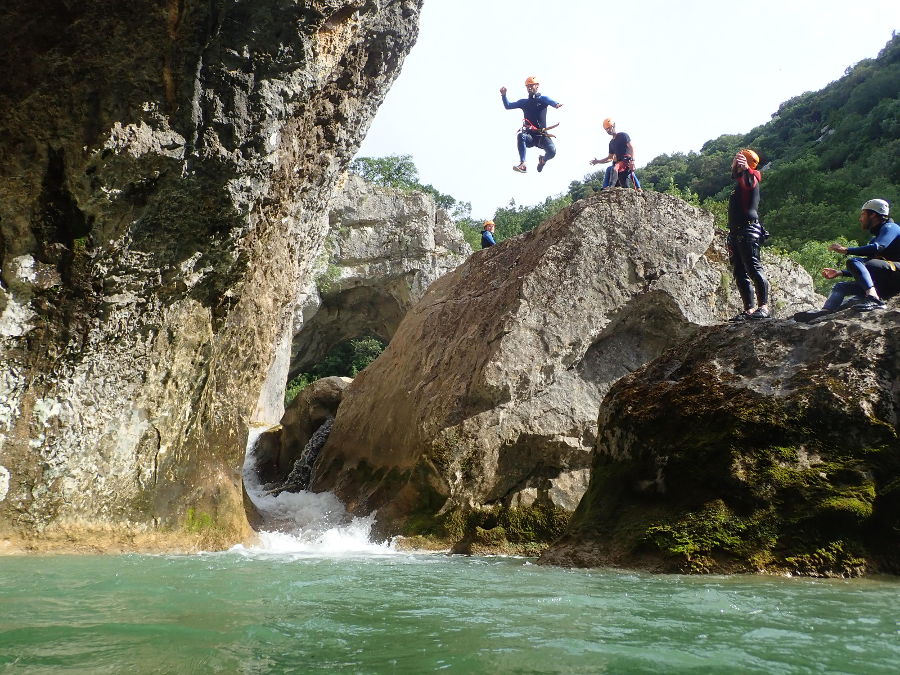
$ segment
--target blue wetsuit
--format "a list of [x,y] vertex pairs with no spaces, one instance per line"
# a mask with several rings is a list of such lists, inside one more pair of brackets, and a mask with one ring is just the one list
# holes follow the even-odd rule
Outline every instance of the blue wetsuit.
[[482,249],[487,248],[496,244],[492,233],[486,229],[481,232],[481,245]]
[[848,269],[842,271],[842,276],[851,276],[856,280],[836,283],[823,309],[837,310],[847,295],[865,296],[869,288],[875,287],[880,297],[887,298],[900,292],[900,267],[897,263],[900,259],[900,226],[892,220],[887,220],[872,230],[873,237],[867,245],[847,248],[847,255],[860,256],[848,259],[847,264]]
[[517,134],[517,145],[521,163],[525,163],[525,152],[528,147],[538,147],[545,151],[544,159],[545,163],[556,155],[556,148],[551,138],[538,131],[547,127],[546,116],[547,107],[560,105],[555,101],[541,94],[522,99],[511,103],[505,94],[502,94],[502,101],[506,109],[522,109],[525,120],[538,130],[524,129]]

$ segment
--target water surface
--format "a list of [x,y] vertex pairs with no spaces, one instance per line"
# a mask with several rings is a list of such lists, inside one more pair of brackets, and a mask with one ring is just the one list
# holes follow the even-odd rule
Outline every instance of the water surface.
[[382,547],[338,554],[287,546],[272,539],[265,548],[186,556],[0,557],[0,672],[178,673],[197,672],[252,673],[308,672],[413,673],[445,670],[462,673],[711,673],[896,673],[900,664],[900,581],[891,578],[847,581],[748,577],[655,576],[611,570],[568,570],[536,566],[528,559],[463,557],[401,553]]

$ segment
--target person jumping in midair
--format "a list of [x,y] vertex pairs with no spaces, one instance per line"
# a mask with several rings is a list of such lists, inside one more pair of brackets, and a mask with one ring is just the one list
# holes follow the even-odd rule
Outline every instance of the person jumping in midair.
[[516,171],[524,174],[527,170],[525,159],[526,155],[526,148],[537,147],[544,150],[544,155],[539,156],[537,169],[540,173],[547,162],[556,155],[556,148],[551,135],[547,133],[546,118],[547,107],[551,106],[558,109],[563,105],[544,95],[540,95],[538,91],[540,84],[538,78],[534,76],[530,76],[524,81],[529,97],[510,103],[507,98],[507,89],[504,85],[500,90],[505,109],[522,109],[524,116],[523,125],[517,136],[517,141],[520,163],[512,168]]

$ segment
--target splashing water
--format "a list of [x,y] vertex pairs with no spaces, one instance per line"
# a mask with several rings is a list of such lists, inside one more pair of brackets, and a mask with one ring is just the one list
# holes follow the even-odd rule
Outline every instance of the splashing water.
[[250,547],[234,546],[231,551],[252,555],[258,553],[335,557],[362,555],[384,555],[397,553],[392,543],[375,543],[370,540],[375,513],[361,518],[350,515],[337,497],[333,493],[291,492],[281,492],[277,496],[269,493],[260,485],[255,469],[255,445],[264,428],[252,428],[248,440],[248,447],[243,468],[243,478],[247,493],[263,519],[265,529],[258,533],[258,544]]

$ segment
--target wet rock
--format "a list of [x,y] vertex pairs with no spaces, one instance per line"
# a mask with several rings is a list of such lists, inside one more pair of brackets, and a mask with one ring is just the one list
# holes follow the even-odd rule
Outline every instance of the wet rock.
[[335,418],[344,390],[353,380],[343,377],[327,377],[312,382],[300,392],[287,408],[280,424],[260,435],[252,451],[258,484],[274,487],[282,486],[288,481],[289,475],[315,433],[327,422]]
[[613,385],[600,410],[591,484],[564,537],[541,557],[542,563],[575,566],[617,565],[663,571],[709,572],[760,571],[821,576],[854,576],[875,571],[900,573],[900,399],[900,306],[895,300],[888,310],[863,313],[847,310],[812,325],[787,320],[709,327]]

